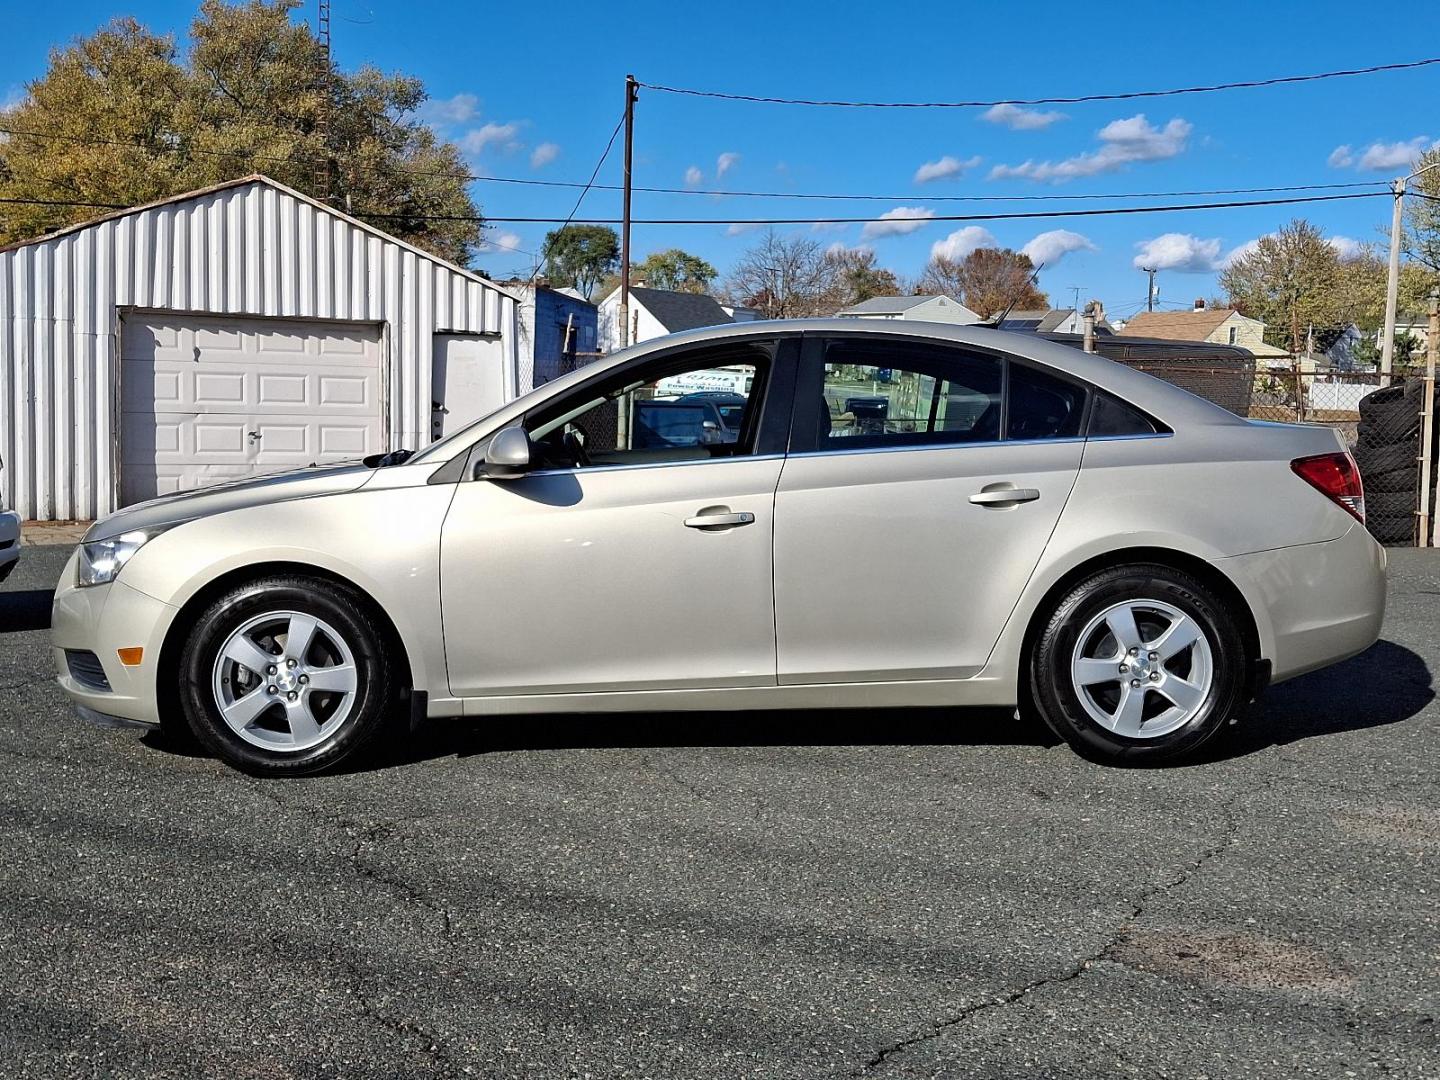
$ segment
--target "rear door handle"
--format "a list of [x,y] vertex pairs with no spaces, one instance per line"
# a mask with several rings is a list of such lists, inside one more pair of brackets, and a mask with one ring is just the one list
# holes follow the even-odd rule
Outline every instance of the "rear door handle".
[[998,487],[983,490],[970,496],[969,501],[974,504],[990,507],[1002,507],[1037,500],[1040,496],[1038,489],[1028,488]]
[[685,527],[700,529],[723,528],[747,525],[755,521],[754,513],[744,512],[731,513],[701,514],[685,519],[684,523]]

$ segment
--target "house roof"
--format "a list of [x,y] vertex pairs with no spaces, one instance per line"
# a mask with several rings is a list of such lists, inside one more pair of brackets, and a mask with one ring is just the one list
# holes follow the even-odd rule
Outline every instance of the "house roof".
[[31,238],[0,247],[0,253],[44,242],[86,229],[104,222],[121,218],[159,207],[201,198],[222,191],[257,183],[265,185],[311,205],[389,243],[396,244],[431,262],[440,264],[454,272],[514,299],[519,298],[492,280],[437,256],[271,178],[258,173],[131,207],[115,207],[108,213]]
[[[999,324],[999,329],[1015,331],[1026,331],[1040,333],[1051,333],[1074,315],[1075,308],[1037,309],[1011,311]],[[1096,332],[1100,334],[1115,333],[1113,326],[1103,316],[1096,324]]]
[[669,333],[735,322],[733,317],[710,295],[643,288],[630,288],[630,297],[644,307]]
[[[939,298],[935,295],[915,295],[911,296],[876,296],[841,311],[840,315],[865,314],[899,314]],[[960,306],[958,302],[946,296],[950,302]]]
[[1141,312],[1131,318],[1121,334],[1128,336],[1143,336],[1153,338],[1200,341],[1206,338],[1236,312],[1229,308],[1206,308],[1201,310],[1192,310],[1165,312]]

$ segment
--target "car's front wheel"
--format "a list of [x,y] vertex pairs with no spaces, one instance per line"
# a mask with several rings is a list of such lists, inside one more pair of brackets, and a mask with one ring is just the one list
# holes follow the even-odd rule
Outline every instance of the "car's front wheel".
[[1048,726],[1083,754],[1098,760],[1143,762],[1191,754],[1227,724],[1245,704],[1247,659],[1244,638],[1227,605],[1203,581],[1167,566],[1147,564],[1110,568],[1081,582],[1063,596],[1038,636],[1031,657],[1031,678],[1036,704]]
[[210,603],[194,625],[179,661],[180,697],[187,721],[200,743],[231,765],[254,775],[308,775],[328,769],[355,755],[374,738],[394,712],[397,687],[393,667],[363,599],[341,583],[287,575],[243,583]]

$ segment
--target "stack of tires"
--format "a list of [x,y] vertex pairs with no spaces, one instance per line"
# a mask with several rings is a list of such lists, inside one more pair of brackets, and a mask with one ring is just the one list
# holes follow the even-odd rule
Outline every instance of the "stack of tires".
[[1418,463],[1422,380],[1413,379],[1376,390],[1360,400],[1358,439],[1353,453],[1364,484],[1367,525],[1372,534],[1381,544],[1402,545],[1413,542],[1418,481]]

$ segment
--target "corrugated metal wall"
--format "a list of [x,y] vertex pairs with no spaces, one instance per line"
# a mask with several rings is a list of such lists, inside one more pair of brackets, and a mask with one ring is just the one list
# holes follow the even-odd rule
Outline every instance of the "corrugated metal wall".
[[114,510],[115,403],[119,321],[124,308],[386,323],[389,445],[419,447],[431,438],[432,336],[437,331],[498,334],[505,344],[507,396],[517,393],[516,301],[503,291],[267,181],[254,180],[110,219],[0,254],[0,505],[37,519],[93,518]]

